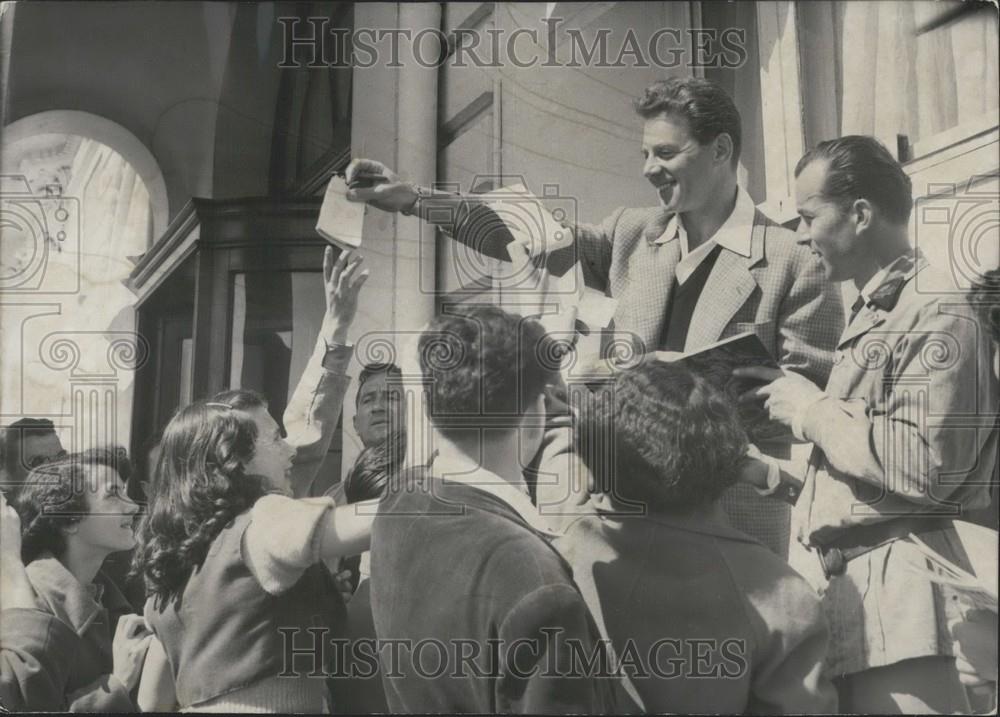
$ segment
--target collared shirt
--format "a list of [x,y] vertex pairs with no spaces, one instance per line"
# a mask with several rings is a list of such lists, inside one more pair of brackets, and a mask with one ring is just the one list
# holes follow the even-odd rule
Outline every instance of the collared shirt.
[[[485,470],[481,470],[471,474],[449,475],[445,480],[461,483],[478,489],[491,494],[507,504],[536,531],[546,536],[553,537],[561,534],[551,528],[531,500],[526,488],[522,490],[492,473]],[[489,482],[483,481],[484,477],[488,478]]]
[[870,307],[883,310],[891,310],[895,304],[899,291],[906,279],[905,275],[914,268],[915,262],[922,256],[915,249],[910,249],[902,254],[889,264],[876,272],[863,287],[851,308],[849,320],[845,326],[845,332],[863,307]]
[[903,257],[900,257],[888,266],[879,270],[874,274],[860,291],[860,295],[866,304],[870,302],[873,294],[883,283],[892,269]]
[[663,237],[668,239],[676,236],[680,241],[681,253],[682,257],[676,268],[677,285],[683,284],[717,244],[725,248],[746,257],[751,256],[751,240],[755,214],[755,206],[751,197],[742,187],[738,187],[735,205],[730,215],[714,235],[693,250],[689,250],[688,237],[679,214],[675,214],[667,224]]

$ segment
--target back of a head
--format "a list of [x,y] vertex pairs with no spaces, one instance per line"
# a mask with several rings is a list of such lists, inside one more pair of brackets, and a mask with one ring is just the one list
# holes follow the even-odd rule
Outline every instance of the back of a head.
[[423,333],[418,342],[419,361],[428,401],[428,411],[432,422],[442,434],[457,429],[491,426],[513,428],[532,407],[545,388],[558,375],[558,361],[551,359],[555,354],[552,343],[539,323],[493,306],[457,306],[450,313],[438,315]]
[[877,207],[888,221],[894,224],[907,224],[912,208],[912,184],[910,178],[899,163],[882,143],[874,137],[861,135],[848,135],[822,142],[805,154],[798,162],[795,171],[796,178],[814,161],[823,161],[827,163],[826,179],[823,192],[826,197],[846,207],[858,199],[865,199]]
[[382,498],[390,479],[397,475],[402,467],[406,451],[405,433],[397,433],[381,442],[366,448],[360,453],[344,482],[344,492],[348,503],[353,503]]
[[702,378],[681,365],[658,362],[651,362],[619,374],[615,379],[612,399],[601,403],[585,419],[578,434],[580,454],[593,473],[598,490],[620,500],[643,504],[650,511],[662,513],[682,513],[711,506],[738,477],[738,466],[746,452],[747,438],[736,412],[724,394]]
[[[65,454],[61,449],[53,422],[47,419],[29,417],[20,419],[4,429],[2,439],[3,449],[2,453],[4,481],[16,484],[24,480],[30,470],[44,462]],[[51,437],[51,448],[37,454],[26,451],[28,442]]]
[[253,458],[257,431],[255,422],[245,411],[265,404],[260,395],[250,391],[226,391],[207,401],[196,402],[179,410],[164,429],[157,462],[149,487],[147,515],[140,526],[133,571],[144,574],[150,592],[160,598],[168,598],[178,592],[193,568],[202,562],[213,539],[235,517],[250,507],[265,491],[260,477],[245,474],[244,466]]
[[733,146],[732,161],[733,168],[737,165],[741,152],[742,140],[741,116],[731,96],[717,83],[704,78],[686,77],[659,81],[647,87],[641,96],[634,101],[635,111],[642,117],[647,120],[664,114],[685,119],[692,134],[699,144],[706,145],[722,133],[729,134]]

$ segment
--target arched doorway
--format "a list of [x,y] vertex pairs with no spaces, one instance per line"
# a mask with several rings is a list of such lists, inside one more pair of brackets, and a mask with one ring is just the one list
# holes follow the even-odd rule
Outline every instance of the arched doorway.
[[134,333],[134,297],[123,284],[135,261],[165,229],[170,214],[163,175],[149,150],[130,131],[104,118],[78,111],[50,111],[24,118],[2,129],[0,236],[0,424],[8,425],[23,417],[47,417],[55,423],[64,447],[72,451],[103,443],[129,444],[133,366],[144,359],[144,341]]

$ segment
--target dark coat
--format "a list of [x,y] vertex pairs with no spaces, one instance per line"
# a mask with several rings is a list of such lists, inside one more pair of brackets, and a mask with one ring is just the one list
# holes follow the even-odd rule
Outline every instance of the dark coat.
[[[604,713],[615,710],[611,682],[584,674],[552,676],[560,670],[569,674],[573,648],[592,654],[599,640],[597,629],[563,559],[517,510],[496,495],[463,483],[427,477],[413,481],[397,481],[380,505],[373,532],[371,559],[372,611],[379,640],[405,640],[396,660],[387,647],[379,653],[389,709],[395,712],[522,713]],[[437,646],[415,648],[432,640],[444,647],[445,669],[436,675],[440,660]]]

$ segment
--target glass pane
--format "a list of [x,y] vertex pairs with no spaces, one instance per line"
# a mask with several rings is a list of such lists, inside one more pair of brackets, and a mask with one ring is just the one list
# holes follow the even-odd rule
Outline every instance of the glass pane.
[[[230,387],[256,390],[266,396],[270,413],[284,429],[283,413],[313,352],[325,310],[325,300],[321,272],[250,272],[234,274],[232,280],[233,302],[233,322],[231,328]],[[339,424],[335,429],[328,454],[316,477],[311,494],[318,496],[340,480],[342,438]]]
[[258,391],[267,397],[271,413],[280,424],[283,412],[313,350],[325,308],[321,272],[255,272],[234,274],[233,279],[233,312],[230,384],[231,388],[246,388]]

